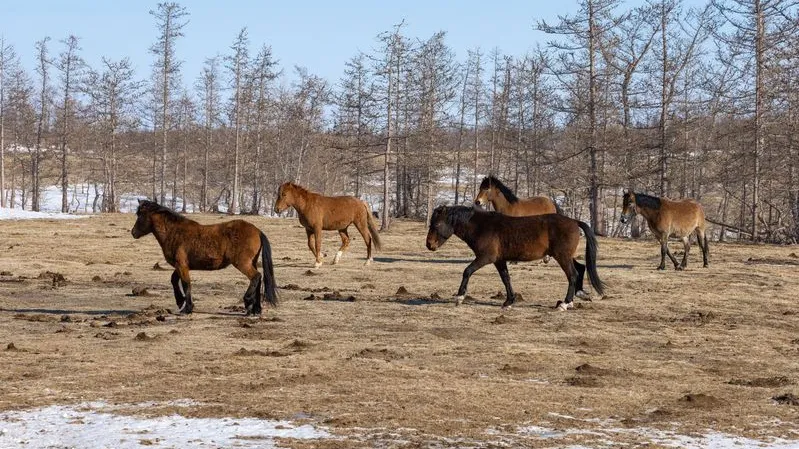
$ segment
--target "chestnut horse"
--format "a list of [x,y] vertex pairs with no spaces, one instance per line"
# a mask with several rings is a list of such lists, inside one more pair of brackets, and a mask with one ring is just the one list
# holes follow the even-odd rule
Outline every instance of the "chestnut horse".
[[[641,214],[646,220],[651,231],[661,246],[661,260],[658,270],[665,270],[665,257],[668,255],[677,270],[682,270],[687,267],[687,262],[690,246],[690,235],[695,232],[698,242],[703,254],[703,266],[708,267],[709,244],[705,230],[706,226],[705,217],[702,205],[691,199],[676,201],[628,191],[624,191],[623,208],[620,219],[621,223],[626,223],[631,217],[637,213]],[[668,249],[668,237],[676,237],[682,239],[684,246],[684,254],[680,264]]]
[[[161,247],[166,261],[175,268],[171,280],[177,305],[180,313],[188,314],[193,311],[193,306],[189,270],[220,270],[232,264],[251,280],[244,297],[244,301],[247,314],[260,314],[262,310],[261,305],[261,283],[265,298],[274,307],[277,303],[277,297],[270,243],[265,235],[253,225],[243,220],[236,220],[210,225],[202,225],[152,201],[140,201],[136,213],[137,219],[131,233],[135,240],[152,232]],[[257,268],[257,262],[261,255],[264,269],[263,279]]]
[[[596,238],[589,225],[574,219],[557,214],[550,214],[526,217],[509,217],[499,213],[482,211],[463,206],[440,206],[433,211],[427,238],[427,249],[434,251],[455,234],[471,248],[476,257],[464,270],[462,281],[456,295],[456,305],[460,304],[465,296],[469,279],[474,272],[490,263],[495,264],[506,290],[506,299],[502,308],[512,307],[515,299],[507,266],[507,261],[530,261],[540,259],[547,254],[557,261],[569,280],[566,298],[555,305],[560,311],[572,308],[573,296],[586,297],[583,287],[584,274],[587,270],[590,283],[599,295],[604,295],[604,285],[596,271],[597,243]],[[586,265],[579,263],[574,257],[579,241],[581,228],[586,237]]]
[[367,259],[365,264],[369,265],[373,260],[372,255],[372,242],[378,251],[381,245],[376,224],[368,204],[352,196],[344,196],[328,197],[310,191],[294,183],[286,182],[280,186],[274,208],[275,212],[279,214],[290,207],[294,207],[298,214],[300,223],[305,227],[308,240],[308,245],[315,258],[315,269],[322,265],[321,236],[322,230],[338,230],[342,241],[342,245],[334,257],[333,264],[337,264],[349,246],[350,240],[347,229],[353,223],[364,239],[367,249]]
[[524,200],[520,199],[506,186],[494,176],[488,176],[483,179],[481,183],[479,192],[474,203],[484,208],[490,203],[496,211],[505,215],[514,216],[527,216],[540,215],[554,213],[561,213],[556,203],[547,197],[542,196],[529,198]]

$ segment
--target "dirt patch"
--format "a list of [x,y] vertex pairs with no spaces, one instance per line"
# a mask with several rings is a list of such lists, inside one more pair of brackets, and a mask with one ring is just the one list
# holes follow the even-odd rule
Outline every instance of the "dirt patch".
[[238,356],[253,357],[251,356],[272,357],[285,357],[291,354],[287,352],[275,351],[250,350],[243,348],[242,347],[232,355]]
[[104,340],[115,340],[121,338],[120,334],[117,332],[99,332],[94,335],[94,338],[96,338]]
[[134,340],[138,341],[147,342],[152,341],[158,338],[157,336],[151,336],[149,335],[145,332],[139,332],[134,338]]
[[354,302],[358,299],[352,295],[342,295],[339,291],[335,291],[331,293],[326,293],[320,296],[313,294],[303,298],[303,300],[308,301],[314,301],[318,300],[327,301],[353,302]]
[[508,364],[506,364],[499,368],[500,373],[501,372],[507,374],[512,374],[516,375],[525,374],[529,372],[529,370],[521,367],[515,366]]
[[787,393],[781,395],[772,397],[772,399],[778,403],[778,404],[795,406],[799,406],[799,397],[791,393]]
[[60,320],[60,318],[56,316],[47,314],[29,314],[22,313],[14,315],[14,319],[27,321],[34,322],[56,322]]
[[406,296],[410,295],[409,291],[404,286],[400,286],[397,290],[395,294],[395,295],[400,296]]
[[313,271],[309,269],[310,270],[306,270],[303,274],[305,276],[318,276],[322,274]]
[[5,349],[7,351],[14,352],[19,351],[19,350],[13,342],[9,342],[11,343],[8,343]]
[[577,387],[592,388],[596,388],[601,386],[600,382],[597,378],[590,376],[576,376],[565,379],[565,383],[570,386]]
[[773,388],[791,385],[792,383],[791,379],[784,376],[777,376],[775,377],[757,378],[749,380],[743,379],[733,379],[728,382],[729,384],[750,387]]
[[707,324],[716,319],[715,314],[711,311],[693,311],[688,314],[680,319],[681,322],[698,326],[701,326]]
[[587,363],[585,363],[576,367],[575,370],[578,373],[582,375],[604,376],[610,374],[611,374],[610,370],[605,369],[594,366]]
[[496,317],[493,320],[489,321],[493,324],[506,324],[512,322],[512,320],[505,315],[503,314]]
[[360,289],[363,290],[374,290],[377,288],[374,284],[368,283],[366,284],[361,285]]
[[799,260],[794,260],[797,258],[790,259],[768,258],[753,257],[749,257],[745,263],[749,265],[756,264],[779,265],[786,265],[799,266]]

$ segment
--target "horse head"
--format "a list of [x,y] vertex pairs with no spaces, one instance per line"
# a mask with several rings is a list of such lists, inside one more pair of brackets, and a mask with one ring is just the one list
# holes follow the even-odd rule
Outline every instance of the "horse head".
[[277,194],[277,198],[274,207],[274,211],[277,215],[281,213],[293,205],[294,201],[294,190],[293,186],[290,182],[286,182],[281,185],[278,190]]
[[480,186],[479,192],[474,202],[474,204],[483,208],[487,208],[489,203],[491,203],[496,195],[495,187],[493,185],[489,177],[485,177],[481,183]]
[[620,218],[620,223],[625,223],[629,220],[637,213],[635,193],[631,190],[625,190],[623,193],[623,207]]
[[137,239],[150,233],[153,232],[152,213],[159,209],[160,206],[154,201],[144,200],[139,199],[138,201],[139,205],[136,212],[137,219],[131,231],[133,238]]

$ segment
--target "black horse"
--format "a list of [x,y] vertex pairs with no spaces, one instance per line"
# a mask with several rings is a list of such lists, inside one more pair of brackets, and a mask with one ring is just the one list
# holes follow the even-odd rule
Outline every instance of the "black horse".
[[[243,220],[236,220],[210,225],[202,225],[154,202],[140,200],[137,212],[137,220],[131,232],[135,240],[152,232],[161,247],[166,261],[175,268],[171,280],[177,305],[181,313],[192,313],[193,307],[189,270],[220,270],[231,264],[250,279],[250,284],[244,296],[244,301],[247,314],[258,314],[262,313],[261,302],[261,287],[263,283],[263,293],[269,303],[275,307],[277,298],[270,243],[265,235],[253,225]],[[258,257],[262,257],[264,272],[263,279],[257,268]]]
[[[427,238],[427,248],[434,251],[454,233],[474,251],[476,258],[464,270],[462,282],[456,296],[456,304],[460,304],[465,296],[469,279],[474,272],[491,262],[495,265],[506,289],[507,298],[502,308],[512,307],[515,297],[511,284],[507,266],[507,261],[529,261],[541,259],[547,254],[556,260],[567,276],[569,284],[566,298],[555,305],[559,310],[571,309],[574,295],[584,298],[588,296],[583,290],[583,279],[587,268],[590,283],[599,295],[604,295],[604,286],[596,270],[597,241],[589,225],[580,221],[557,214],[551,214],[523,217],[510,217],[496,212],[485,212],[462,206],[440,206],[433,211]],[[586,236],[586,266],[574,259],[580,236],[580,228]]]

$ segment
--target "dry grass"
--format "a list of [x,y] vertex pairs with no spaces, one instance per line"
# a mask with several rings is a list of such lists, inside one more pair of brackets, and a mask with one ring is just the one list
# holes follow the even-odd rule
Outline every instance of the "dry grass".
[[[655,271],[660,256],[656,243],[600,240],[600,274],[609,285],[609,295],[563,314],[550,308],[565,294],[566,281],[556,264],[521,264],[510,266],[514,287],[525,299],[513,310],[502,315],[496,293],[503,290],[498,274],[488,266],[473,276],[469,292],[474,299],[457,308],[450,301],[471,253],[456,237],[434,254],[424,248],[426,230],[419,223],[398,223],[383,238],[385,248],[370,268],[364,268],[365,247],[357,235],[341,264],[313,270],[304,232],[294,220],[249,218],[270,236],[282,303],[257,320],[240,317],[246,279],[232,268],[219,272],[194,272],[195,315],[175,316],[168,271],[153,270],[154,263],[166,266],[154,238],[131,239],[132,215],[111,215],[70,222],[40,221],[0,222],[0,364],[0,410],[102,399],[123,403],[191,398],[203,404],[188,409],[191,416],[245,416],[294,419],[326,426],[344,439],[320,442],[285,441],[291,447],[460,446],[468,444],[544,446],[592,442],[591,434],[567,435],[553,441],[518,433],[519,426],[538,425],[560,429],[593,428],[607,420],[617,427],[677,428],[683,433],[711,428],[742,435],[796,437],[799,407],[777,404],[771,397],[799,391],[799,317],[796,306],[797,248],[724,244],[711,245],[711,269],[701,269],[701,254],[695,246],[687,272]],[[323,247],[329,262],[337,248],[337,233],[326,233]],[[640,441],[634,434],[618,434],[618,442]],[[216,222],[225,217],[199,216],[201,222]]]

